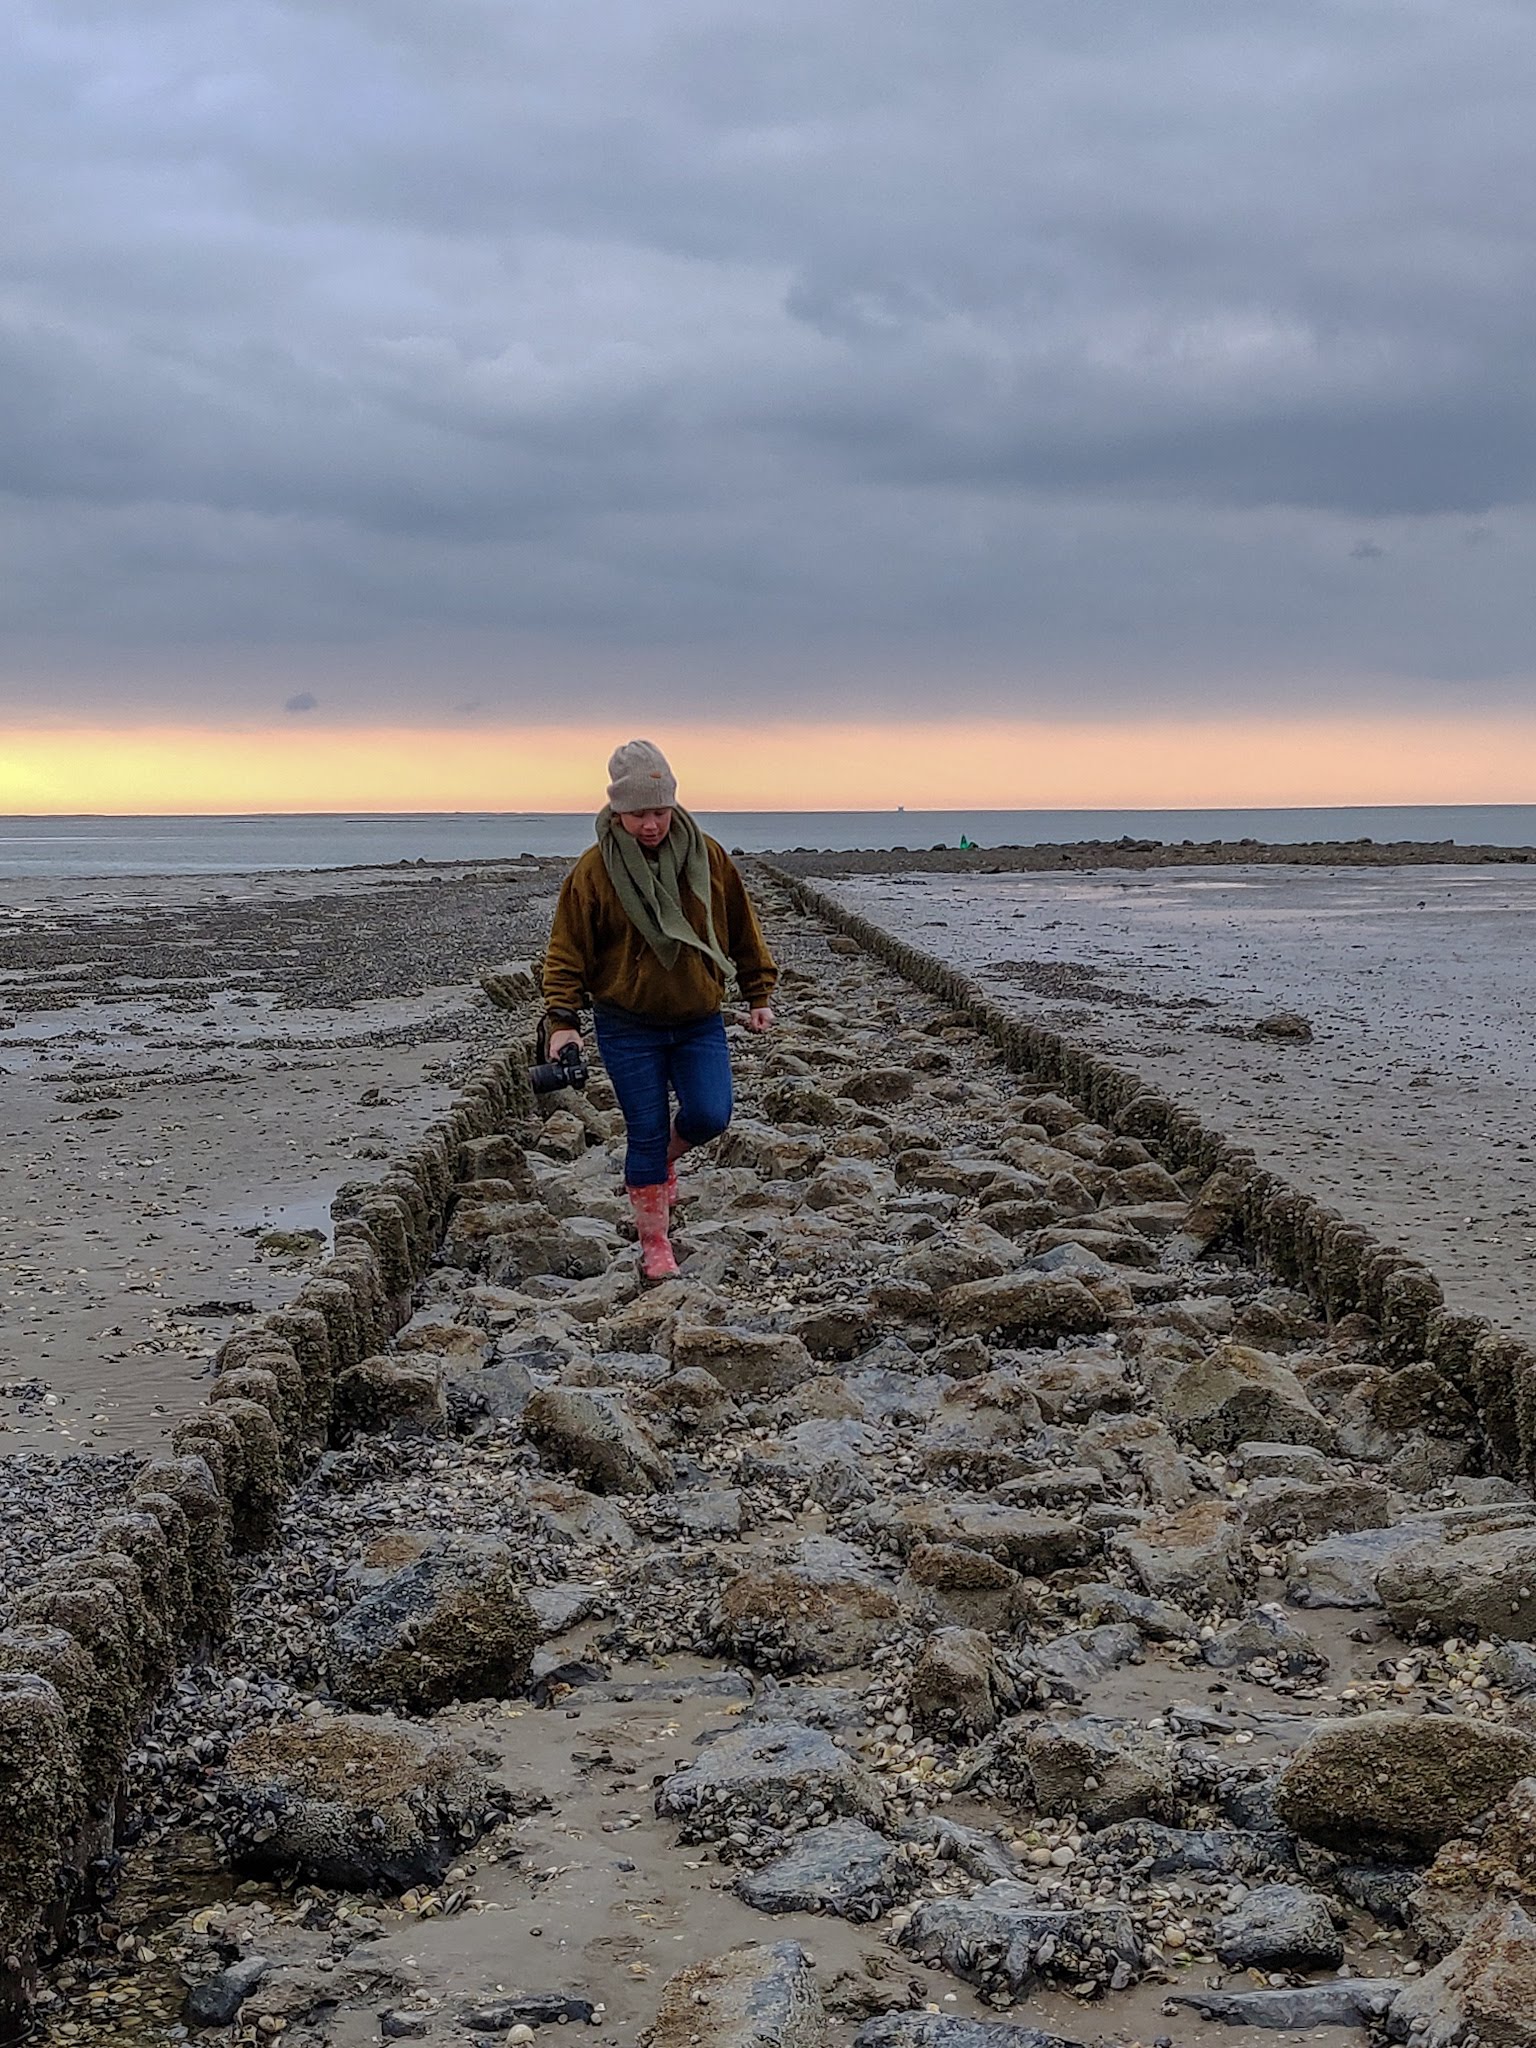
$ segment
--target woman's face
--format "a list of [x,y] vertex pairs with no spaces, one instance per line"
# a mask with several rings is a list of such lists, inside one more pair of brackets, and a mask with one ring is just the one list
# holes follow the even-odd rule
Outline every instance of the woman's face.
[[673,813],[669,807],[618,814],[618,822],[623,829],[646,849],[654,850],[665,840],[671,829]]

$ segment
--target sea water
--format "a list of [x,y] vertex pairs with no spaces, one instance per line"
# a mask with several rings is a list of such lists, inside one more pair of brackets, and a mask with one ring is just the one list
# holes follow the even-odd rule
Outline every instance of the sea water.
[[[498,813],[358,814],[215,817],[0,817],[0,879],[187,873],[232,873],[516,857],[519,853],[573,856],[592,840],[591,815]],[[954,846],[966,838],[981,847],[1143,839],[1171,842],[1251,839],[1276,844],[1360,840],[1536,846],[1536,806],[1429,806],[1218,810],[891,811],[698,813],[705,828],[729,847],[751,852]]]

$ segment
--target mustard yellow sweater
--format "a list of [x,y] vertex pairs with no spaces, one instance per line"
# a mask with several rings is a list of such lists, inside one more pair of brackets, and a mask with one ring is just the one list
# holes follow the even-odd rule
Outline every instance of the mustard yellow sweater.
[[[713,961],[692,947],[682,947],[673,968],[665,968],[630,922],[607,875],[600,848],[594,845],[576,863],[561,888],[543,968],[543,993],[551,1022],[572,1023],[589,1002],[606,1004],[658,1023],[690,1023],[714,1014],[722,1006],[725,978]],[[714,929],[721,949],[734,962],[742,995],[751,1007],[769,1002],[778,972],[739,872],[724,848],[707,836]],[[689,922],[703,935],[704,912],[683,884],[683,901]]]

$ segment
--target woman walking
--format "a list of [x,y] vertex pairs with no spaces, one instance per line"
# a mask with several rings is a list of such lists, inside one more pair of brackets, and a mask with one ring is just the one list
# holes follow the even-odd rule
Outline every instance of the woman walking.
[[754,1032],[770,1030],[777,971],[738,870],[729,856],[676,801],[676,781],[661,751],[647,740],[620,745],[609,762],[608,804],[596,820],[596,844],[581,857],[562,885],[543,969],[549,1057],[581,1041],[581,1010],[590,1002],[599,1049],[625,1119],[627,1138],[625,1178],[636,1221],[646,1278],[663,1279],[678,1271],[668,1233],[670,1207],[677,1197],[675,1164],[682,1153],[723,1133],[732,1113],[732,1077],[721,1007],[728,972],[734,967]]

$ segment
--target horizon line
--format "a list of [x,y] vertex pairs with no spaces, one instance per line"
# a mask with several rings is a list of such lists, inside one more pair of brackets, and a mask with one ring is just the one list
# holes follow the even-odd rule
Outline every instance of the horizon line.
[[[1069,816],[1150,816],[1419,811],[1536,810],[1536,797],[1525,799],[1387,801],[1171,803],[971,805],[952,803],[933,807],[849,805],[727,807],[698,805],[696,815],[720,817],[868,817],[877,818]],[[399,818],[482,818],[512,821],[589,820],[597,814],[590,809],[494,810],[474,807],[454,808],[369,807],[354,804],[339,810],[289,809],[16,812],[0,809],[0,823],[28,823],[278,821],[299,818],[345,821]]]

